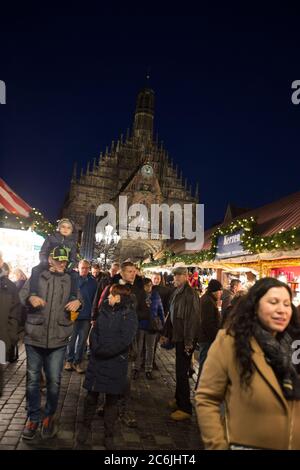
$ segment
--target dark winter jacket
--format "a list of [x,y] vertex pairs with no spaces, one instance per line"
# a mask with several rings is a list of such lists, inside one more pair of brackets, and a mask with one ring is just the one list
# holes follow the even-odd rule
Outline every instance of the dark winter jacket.
[[153,286],[152,291],[153,292],[157,291],[161,299],[163,305],[164,313],[165,317],[166,317],[169,310],[170,298],[175,289],[174,287],[170,287],[159,285],[157,286]]
[[[164,322],[164,311],[161,298],[160,297],[157,291],[152,291],[150,295],[149,294],[150,306],[150,313],[152,318],[159,317],[163,326]],[[150,320],[146,319],[148,320],[140,320],[139,323],[139,329],[150,331]]]
[[199,342],[203,343],[207,343],[211,344],[215,339],[217,334],[220,327],[220,317],[219,312],[217,306],[216,299],[214,298],[212,293],[207,292],[202,296],[200,300],[201,310],[201,316],[200,329]]
[[[69,274],[65,273],[61,274],[57,273],[53,273],[48,270],[44,270],[39,276],[38,291],[38,296],[46,301],[46,306],[35,311],[29,310],[26,317],[24,343],[43,348],[58,348],[66,345],[72,333],[73,327],[73,322],[71,321],[69,312],[65,311],[65,307],[69,300],[71,284],[71,278]],[[30,279],[25,284],[19,295],[23,305],[27,305],[28,298],[30,290]],[[78,291],[78,297],[83,305],[83,302]]]
[[[173,324],[171,324],[171,319],[169,314],[164,330],[163,335],[168,337],[173,342],[184,342],[185,345],[191,345],[198,339],[200,322],[200,306],[199,297],[195,290],[186,283],[182,291],[176,295],[174,306]],[[172,302],[172,296],[170,301]]]
[[137,331],[137,319],[132,296],[123,296],[120,304],[116,304],[112,308],[106,299],[101,306],[95,327],[91,331],[90,338],[91,354],[86,373],[85,381],[83,385],[87,390],[118,395],[123,394],[126,386],[126,382],[128,365],[128,351]]
[[19,280],[14,283],[16,287],[18,292],[21,290],[24,285],[26,281],[25,279],[21,279]]
[[139,276],[136,276],[134,284],[131,286],[131,290],[134,295],[135,295],[137,304],[136,307],[136,312],[139,320],[149,320],[150,318],[150,309],[146,302],[146,293],[144,289],[143,278]]
[[[18,336],[21,313],[21,305],[15,284],[9,280],[5,275],[0,278],[0,340],[5,343],[6,357],[10,349],[10,348],[16,344],[18,340]],[[0,275],[1,277],[1,270]]]
[[97,283],[95,279],[90,275],[85,277],[79,276],[78,285],[84,304],[82,308],[79,313],[77,320],[91,320],[91,316],[93,301],[96,293],[97,287]]
[[223,289],[222,296],[221,301],[222,299],[222,304],[221,311],[222,315],[224,313],[228,306],[230,306],[232,300],[234,296],[234,293],[229,289]]
[[42,246],[39,254],[40,260],[43,264],[47,264],[49,255],[53,249],[57,246],[62,245],[70,250],[69,257],[69,263],[68,268],[74,267],[77,261],[76,257],[77,251],[75,235],[72,233],[69,237],[64,237],[60,232],[56,232],[56,233],[49,235],[45,240]]

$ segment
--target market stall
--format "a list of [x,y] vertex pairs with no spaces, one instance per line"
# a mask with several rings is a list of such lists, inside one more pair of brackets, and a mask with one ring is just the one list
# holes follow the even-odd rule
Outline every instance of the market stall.
[[44,241],[44,238],[30,229],[26,230],[9,229],[5,228],[0,228],[0,246],[5,262],[8,263],[11,269],[20,268],[27,276],[30,275],[32,267],[39,263],[39,252]]
[[11,269],[20,268],[27,276],[30,275],[32,267],[39,263],[39,252],[46,236],[53,232],[54,226],[44,218],[44,216],[35,208],[30,207],[19,195],[10,188],[4,180],[0,178],[0,249],[4,261],[8,264]]
[[264,252],[254,255],[250,255],[238,258],[227,259],[227,261],[232,267],[234,269],[252,270],[257,272],[257,276],[258,278],[267,276],[274,277],[288,284],[292,289],[294,296],[294,302],[296,305],[300,305],[300,249],[293,250]]

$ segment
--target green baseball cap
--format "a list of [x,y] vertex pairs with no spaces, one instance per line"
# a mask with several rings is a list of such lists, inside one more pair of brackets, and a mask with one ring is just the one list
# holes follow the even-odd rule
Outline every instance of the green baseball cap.
[[69,253],[67,249],[64,247],[62,246],[58,246],[54,248],[50,254],[50,255],[54,260],[59,261],[68,261],[69,259]]

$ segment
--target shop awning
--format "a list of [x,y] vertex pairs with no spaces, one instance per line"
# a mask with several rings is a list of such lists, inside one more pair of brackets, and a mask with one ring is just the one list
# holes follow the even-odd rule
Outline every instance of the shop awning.
[[24,217],[29,217],[29,215],[32,210],[32,208],[19,196],[6,184],[4,180],[0,178],[0,209],[4,209],[8,213]]

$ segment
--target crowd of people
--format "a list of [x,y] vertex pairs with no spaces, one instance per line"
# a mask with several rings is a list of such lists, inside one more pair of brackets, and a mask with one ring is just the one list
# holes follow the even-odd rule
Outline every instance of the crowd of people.
[[[54,438],[58,430],[57,409],[62,371],[84,374],[83,387],[86,391],[82,424],[77,435],[78,442],[86,443],[95,414],[101,410],[104,418],[105,444],[106,449],[115,449],[114,437],[117,419],[130,428],[138,425],[131,404],[131,381],[140,379],[142,372],[149,383],[155,379],[153,372],[157,367],[155,359],[158,347],[175,350],[176,395],[167,403],[171,410],[170,418],[175,421],[189,421],[193,412],[189,380],[197,353],[199,364],[195,395],[195,407],[202,438],[206,449],[300,449],[300,382],[295,343],[300,338],[299,315],[292,302],[292,293],[287,285],[273,278],[261,278],[247,291],[243,290],[240,280],[233,278],[226,290],[216,278],[210,278],[205,289],[201,284],[197,270],[192,273],[185,267],[175,268],[172,274],[153,273],[144,276],[131,261],[113,262],[108,273],[98,265],[82,258],[77,265],[72,222],[63,218],[59,223],[57,233],[48,237],[42,249],[40,264],[34,268],[29,279],[19,270],[15,270],[11,281],[1,253],[0,258],[0,339],[6,347],[6,360],[17,360],[17,347],[20,334],[25,345],[27,360],[26,400],[27,404],[27,420],[22,436],[24,440],[33,440],[38,434],[44,439]],[[43,412],[41,408],[41,381],[45,378],[46,402]],[[0,376],[3,381],[3,369]]]

